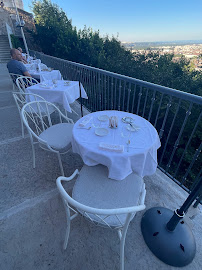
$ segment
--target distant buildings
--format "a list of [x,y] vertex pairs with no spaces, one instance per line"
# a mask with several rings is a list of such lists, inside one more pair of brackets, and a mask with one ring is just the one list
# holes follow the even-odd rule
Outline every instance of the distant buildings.
[[136,48],[138,44],[133,43],[129,43],[123,42],[125,43],[122,43],[124,47],[128,48],[130,51],[134,53],[147,54],[152,51],[154,53],[159,53],[160,55],[169,54],[174,54],[174,61],[178,61],[179,57],[184,56],[191,61],[194,65],[196,70],[201,71],[202,71],[202,44],[198,44],[180,45],[172,45],[157,46],[159,45],[149,47],[145,49],[140,49]]

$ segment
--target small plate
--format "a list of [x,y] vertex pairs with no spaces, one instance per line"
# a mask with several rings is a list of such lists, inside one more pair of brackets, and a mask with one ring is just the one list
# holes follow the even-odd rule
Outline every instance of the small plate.
[[104,122],[109,120],[109,117],[106,115],[100,115],[99,117],[98,115],[98,120],[103,121]]
[[130,117],[124,117],[120,120],[122,120],[122,122],[126,123],[130,123],[134,122],[134,119]]
[[41,88],[51,89],[53,87],[43,84],[39,84]]
[[109,131],[107,129],[103,128],[96,128],[95,130],[95,134],[98,136],[106,136],[107,135]]
[[134,124],[129,124],[126,126],[127,130],[128,130],[132,132],[137,131],[141,128]]

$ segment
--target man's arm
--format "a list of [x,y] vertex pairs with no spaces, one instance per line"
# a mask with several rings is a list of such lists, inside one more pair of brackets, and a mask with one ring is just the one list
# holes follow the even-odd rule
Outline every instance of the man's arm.
[[28,73],[30,72],[26,71],[22,73],[24,74],[22,75],[29,77],[33,77]]
[[22,72],[24,76],[31,77],[32,77],[25,66],[22,62],[18,62],[18,63],[20,66],[21,72]]

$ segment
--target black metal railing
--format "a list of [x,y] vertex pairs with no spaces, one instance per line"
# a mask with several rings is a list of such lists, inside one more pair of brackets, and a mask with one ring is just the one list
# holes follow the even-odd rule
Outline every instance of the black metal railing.
[[60,71],[64,79],[81,81],[88,95],[88,100],[84,100],[84,104],[90,111],[107,110],[120,110],[139,115],[151,122],[158,131],[162,145],[158,152],[158,163],[161,170],[183,188],[189,192],[194,188],[201,176],[201,131],[202,124],[201,117],[202,97],[158,85],[99,69],[50,56],[37,52],[32,51],[30,55],[34,55],[41,60],[44,64]]

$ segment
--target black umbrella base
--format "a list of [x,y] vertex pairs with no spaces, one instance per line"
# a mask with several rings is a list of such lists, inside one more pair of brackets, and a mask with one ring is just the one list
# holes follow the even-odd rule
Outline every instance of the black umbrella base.
[[192,262],[196,252],[196,246],[194,237],[188,225],[184,221],[180,221],[172,232],[167,229],[166,225],[170,219],[173,215],[173,211],[169,209],[161,207],[156,207],[150,209],[146,211],[142,218],[141,224],[141,228],[144,239],[147,245],[154,255],[166,264],[177,267],[182,267],[187,265]]

